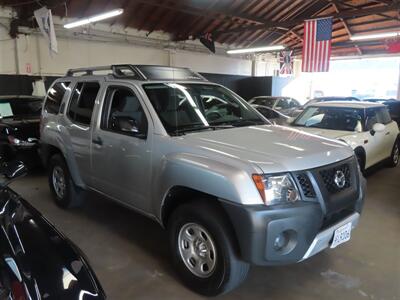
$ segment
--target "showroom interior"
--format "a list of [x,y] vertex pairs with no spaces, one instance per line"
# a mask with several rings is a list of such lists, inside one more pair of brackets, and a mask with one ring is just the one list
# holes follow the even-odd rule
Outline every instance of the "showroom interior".
[[212,297],[219,299],[343,299],[400,300],[400,1],[394,0],[0,0],[0,299],[201,299]]

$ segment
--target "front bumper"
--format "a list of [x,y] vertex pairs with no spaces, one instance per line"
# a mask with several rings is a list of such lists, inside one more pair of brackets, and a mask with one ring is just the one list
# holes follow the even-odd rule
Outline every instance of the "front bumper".
[[312,256],[329,247],[336,229],[351,221],[353,229],[357,226],[363,205],[365,194],[366,180],[361,176],[359,182],[357,199],[351,199],[350,204],[335,213],[328,223],[326,219],[327,213],[323,205],[319,202],[304,201],[285,207],[268,207],[264,205],[248,206],[235,204],[227,201],[221,201],[228,215],[235,230],[241,257],[245,261],[257,265],[281,265],[299,262]]

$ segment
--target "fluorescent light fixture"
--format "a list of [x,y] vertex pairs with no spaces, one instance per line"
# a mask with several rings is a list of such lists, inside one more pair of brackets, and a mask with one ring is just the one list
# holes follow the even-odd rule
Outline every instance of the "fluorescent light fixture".
[[73,28],[91,23],[110,18],[117,16],[123,13],[123,9],[116,9],[111,11],[96,15],[69,23],[64,25],[64,28],[71,29],[69,28]]
[[252,48],[238,49],[232,50],[228,50],[227,53],[230,54],[241,54],[248,53],[261,52],[276,51],[285,49],[285,47],[281,45],[277,45],[275,46],[268,46]]
[[356,35],[351,37],[351,40],[361,40],[378,39],[387,38],[391,37],[395,37],[400,35],[400,32],[386,32],[384,33],[380,33],[364,35]]

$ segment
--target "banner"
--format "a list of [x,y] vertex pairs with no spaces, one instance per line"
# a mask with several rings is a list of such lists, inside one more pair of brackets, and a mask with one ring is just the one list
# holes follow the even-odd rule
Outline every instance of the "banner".
[[215,46],[213,38],[211,33],[207,33],[201,36],[200,37],[200,42],[208,49],[212,52],[215,53]]
[[47,41],[49,45],[49,49],[51,54],[54,53],[58,53],[58,47],[55,32],[54,27],[51,10],[47,9],[46,7],[42,7],[42,8],[34,11],[34,15],[38,24],[40,30],[43,35]]

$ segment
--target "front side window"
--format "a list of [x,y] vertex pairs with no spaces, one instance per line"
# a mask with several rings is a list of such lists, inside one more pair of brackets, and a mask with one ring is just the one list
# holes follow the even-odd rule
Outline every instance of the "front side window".
[[142,86],[166,130],[170,134],[175,135],[193,130],[220,129],[239,126],[246,126],[263,124],[267,124],[253,108],[228,90],[220,86],[208,84],[164,83],[159,84],[146,84]]
[[148,124],[146,116],[138,98],[132,90],[124,87],[110,87],[107,91],[102,125],[102,129],[112,131],[117,133],[140,137],[147,137]]
[[294,126],[301,126],[305,127],[327,129],[347,131],[353,131],[359,132],[363,131],[362,125],[363,119],[363,111],[359,109],[352,108],[320,107],[308,107],[293,123]]
[[378,121],[383,124],[389,124],[392,120],[392,119],[389,112],[388,108],[384,107],[380,108],[379,107],[378,114]]
[[44,110],[46,113],[53,114],[58,114],[60,109],[61,103],[66,92],[69,88],[70,83],[68,82],[57,82],[50,88],[45,101]]
[[68,111],[68,115],[71,120],[85,125],[90,125],[94,106],[100,87],[99,83],[95,82],[79,82],[76,86],[72,94],[70,103]]

